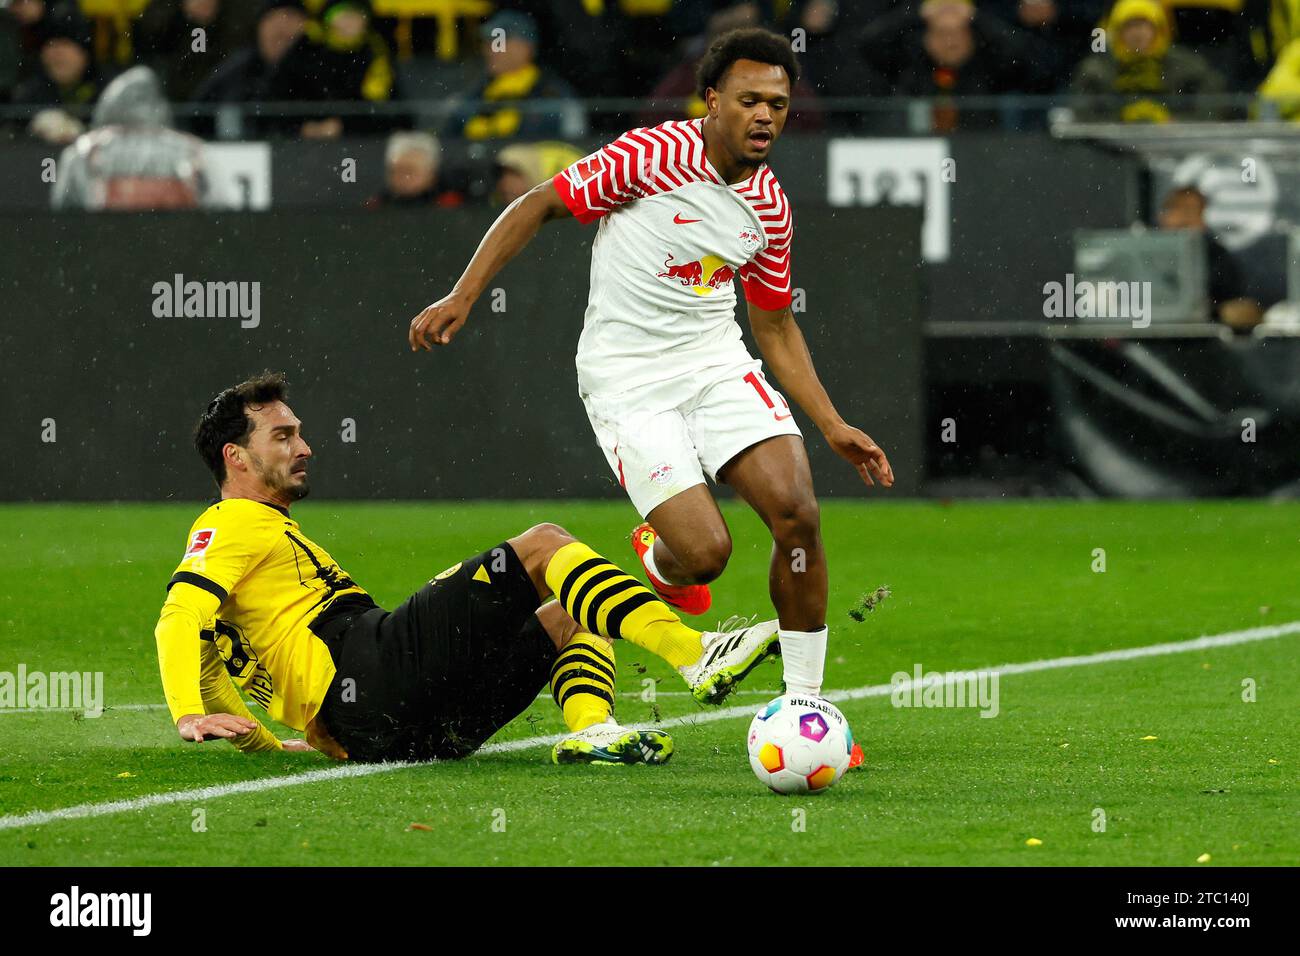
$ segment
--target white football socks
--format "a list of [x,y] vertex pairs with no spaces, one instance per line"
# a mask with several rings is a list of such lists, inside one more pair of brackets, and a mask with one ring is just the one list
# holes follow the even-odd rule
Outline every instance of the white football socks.
[[780,628],[779,633],[782,655],[786,692],[802,694],[808,696],[820,696],[824,674],[825,660],[828,642],[828,628],[824,626],[816,631],[796,631]]
[[643,564],[648,573],[661,582],[667,584],[672,584],[660,573],[654,560],[654,550],[653,546],[645,552],[643,559]]

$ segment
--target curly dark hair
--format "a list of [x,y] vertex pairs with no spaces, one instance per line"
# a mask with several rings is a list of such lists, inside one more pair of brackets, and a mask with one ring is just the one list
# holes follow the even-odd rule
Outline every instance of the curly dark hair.
[[761,27],[737,28],[722,34],[713,40],[697,67],[697,93],[703,99],[708,88],[719,89],[723,76],[736,60],[746,59],[782,67],[787,74],[792,90],[798,80],[800,73],[799,65],[787,37]]
[[225,445],[232,442],[245,447],[254,427],[254,423],[245,412],[248,407],[258,408],[287,398],[288,387],[283,373],[267,370],[219,393],[209,404],[196,425],[193,438],[195,447],[220,487],[226,476],[223,452]]

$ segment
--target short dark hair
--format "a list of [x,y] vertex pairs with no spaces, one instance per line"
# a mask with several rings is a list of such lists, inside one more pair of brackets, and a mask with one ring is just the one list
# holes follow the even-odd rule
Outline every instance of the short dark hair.
[[697,67],[697,94],[703,99],[708,88],[718,89],[724,75],[736,60],[743,59],[780,66],[786,71],[792,91],[800,75],[799,65],[787,37],[761,27],[748,27],[735,29],[722,34],[713,40]]
[[225,445],[233,442],[245,448],[255,426],[245,410],[250,407],[255,409],[286,398],[288,387],[283,373],[267,370],[219,393],[209,404],[196,425],[193,435],[195,448],[213,475],[219,487],[223,484],[226,474],[223,452]]

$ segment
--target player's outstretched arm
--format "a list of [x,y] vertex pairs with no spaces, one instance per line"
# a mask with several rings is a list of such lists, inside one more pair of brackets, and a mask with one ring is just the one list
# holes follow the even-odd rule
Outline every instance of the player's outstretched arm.
[[412,350],[431,350],[431,343],[447,345],[464,324],[474,303],[491,280],[535,235],[543,223],[554,219],[569,216],[570,212],[551,181],[547,180],[532,189],[506,207],[484,236],[464,272],[450,293],[427,307],[409,323],[408,339]]
[[762,356],[786,392],[813,421],[834,450],[854,466],[868,486],[878,481],[887,488],[894,483],[892,469],[884,452],[865,432],[846,423],[838,413],[817,376],[806,343],[789,307],[774,312],[749,304],[748,311],[752,330]]

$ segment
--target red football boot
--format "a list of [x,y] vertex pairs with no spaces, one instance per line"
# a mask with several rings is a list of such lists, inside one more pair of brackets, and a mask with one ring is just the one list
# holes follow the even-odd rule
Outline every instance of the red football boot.
[[632,531],[630,541],[655,592],[669,605],[690,615],[699,615],[705,613],[711,607],[711,593],[708,585],[674,585],[662,581],[645,568],[645,555],[653,546],[656,539],[656,533],[648,522],[643,522]]

